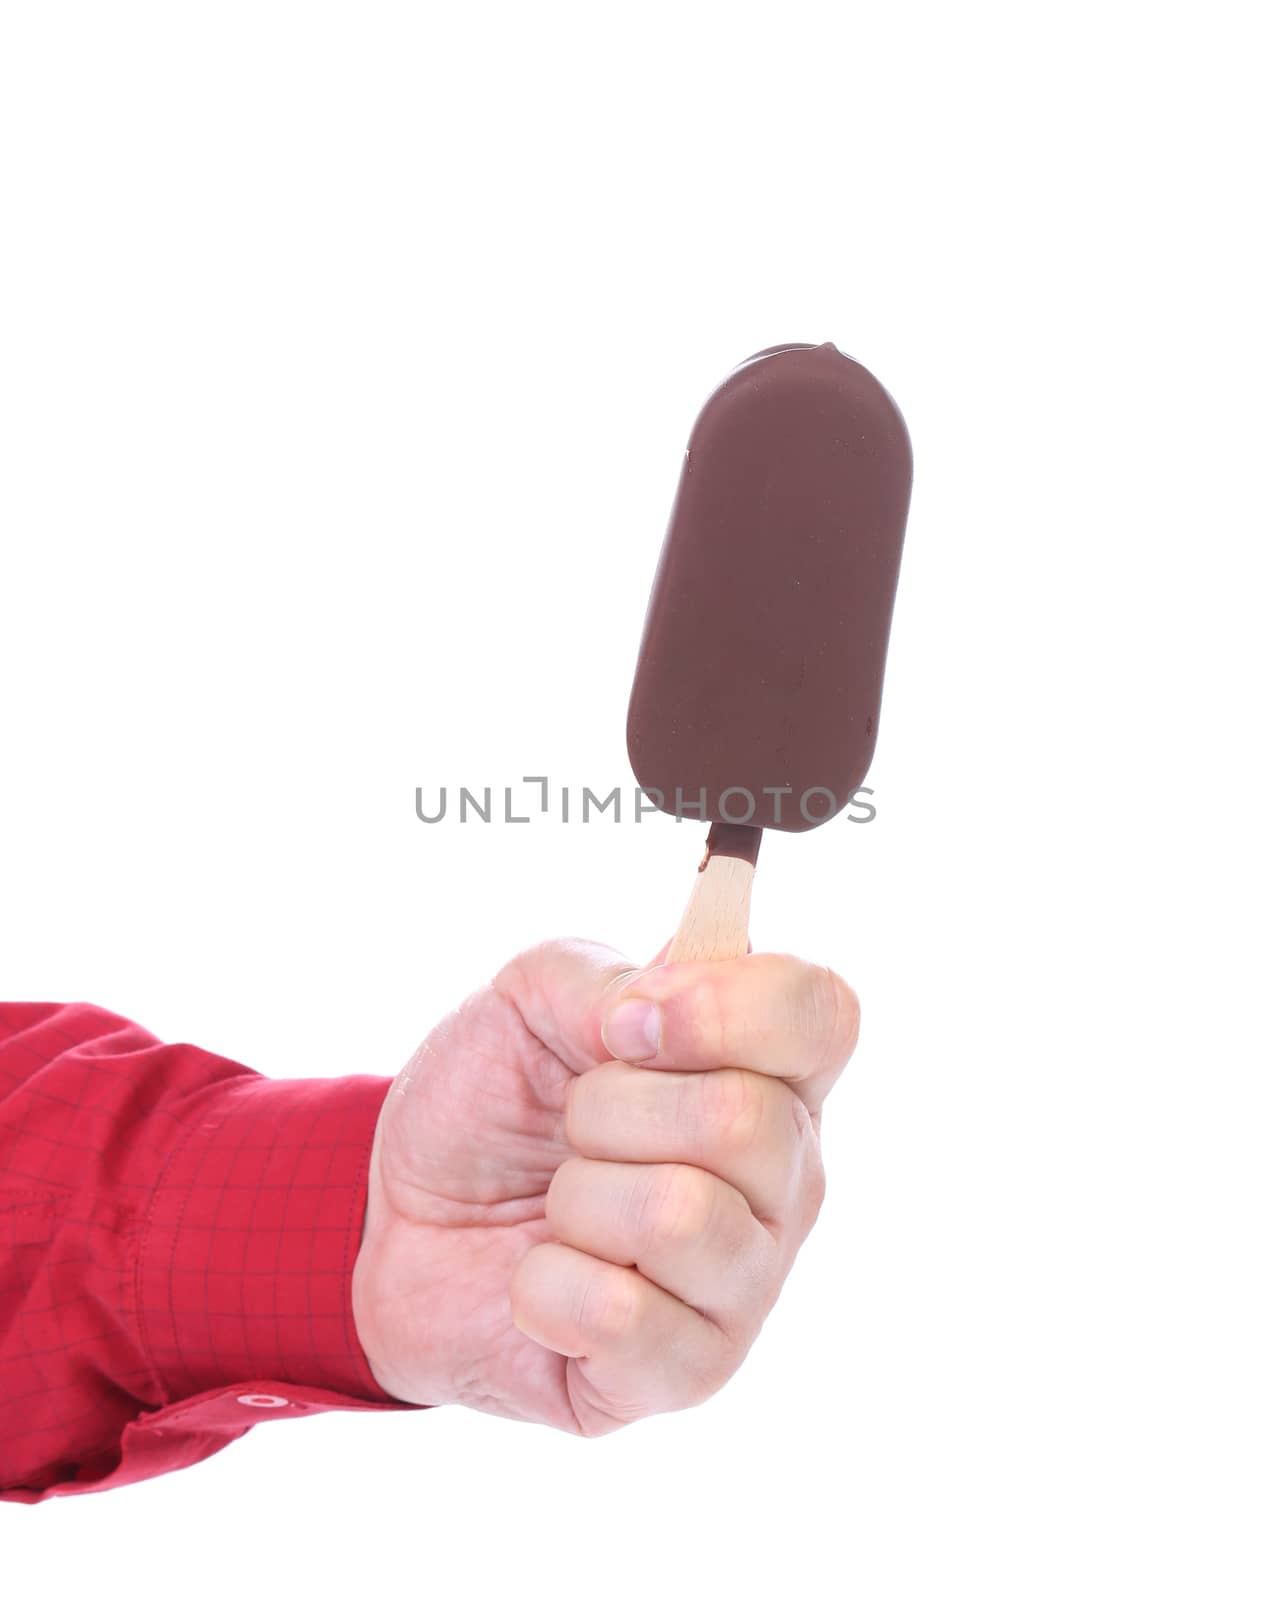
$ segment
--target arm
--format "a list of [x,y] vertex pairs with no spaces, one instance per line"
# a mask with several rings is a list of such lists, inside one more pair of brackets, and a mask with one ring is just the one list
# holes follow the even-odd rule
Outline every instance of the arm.
[[188,1045],[164,1046],[130,1023],[89,1006],[0,1007],[0,1498],[27,1500],[123,1484],[200,1461],[255,1424],[327,1409],[458,1404],[591,1436],[708,1398],[742,1362],[812,1226],[821,1203],[820,1108],[857,1039],[856,997],[833,973],[781,954],[638,969],[604,947],[564,940],[524,952],[431,1032],[393,1084],[374,1078],[274,1082]]
[[351,1305],[351,1274],[361,1240],[368,1153],[388,1081],[374,1078],[275,1081],[189,1045],[164,1045],[133,1024],[91,1005],[0,1005],[0,1499],[27,1501],[126,1484],[202,1460],[264,1420],[392,1404],[374,1382],[356,1336]]

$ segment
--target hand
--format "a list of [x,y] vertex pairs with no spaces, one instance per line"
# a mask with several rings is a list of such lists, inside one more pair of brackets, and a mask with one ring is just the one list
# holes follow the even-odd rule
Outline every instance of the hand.
[[723,1384],[744,1358],[817,1215],[824,1188],[818,1136],[821,1104],[856,1044],[859,1011],[854,994],[836,975],[791,957],[761,953],[725,963],[635,969],[601,946],[564,941],[523,953],[430,1034],[388,1092],[372,1150],[366,1230],[353,1277],[357,1329],[375,1378],[391,1396],[422,1404],[456,1403],[595,1436],[645,1415],[700,1403]]

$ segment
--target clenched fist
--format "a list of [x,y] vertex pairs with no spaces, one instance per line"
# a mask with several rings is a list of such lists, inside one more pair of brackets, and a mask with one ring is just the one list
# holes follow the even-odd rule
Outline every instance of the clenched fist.
[[852,991],[831,972],[783,955],[755,954],[724,963],[636,969],[604,947],[564,941],[523,953],[430,1034],[392,1085],[380,1116],[371,1162],[367,1219],[352,1290],[358,1331],[376,1380],[393,1396],[421,1404],[456,1403],[595,1436],[648,1414],[695,1405],[716,1391],[744,1359],[822,1203],[819,1108],[857,1042],[858,1006]]

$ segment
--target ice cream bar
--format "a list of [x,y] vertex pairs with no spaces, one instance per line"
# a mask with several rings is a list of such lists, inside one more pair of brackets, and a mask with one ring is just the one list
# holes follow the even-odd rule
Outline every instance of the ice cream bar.
[[[870,372],[831,345],[794,344],[761,351],[737,367],[707,400],[693,428],[645,622],[628,717],[628,749],[637,779],[662,809],[713,824],[694,902],[727,899],[712,887],[733,879],[744,888],[732,912],[744,925],[718,935],[739,948],[709,949],[707,936],[697,954],[712,958],[746,948],[748,895],[761,828],[801,832],[840,814],[867,773],[876,740],[884,667],[913,470],[908,435],[895,403]],[[672,948],[686,960],[685,922]]]

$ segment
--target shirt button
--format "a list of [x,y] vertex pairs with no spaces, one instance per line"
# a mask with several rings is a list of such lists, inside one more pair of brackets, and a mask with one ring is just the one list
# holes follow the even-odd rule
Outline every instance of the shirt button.
[[256,1394],[239,1394],[236,1398],[239,1404],[249,1407],[266,1409],[287,1407],[291,1402],[281,1397],[272,1395]]

